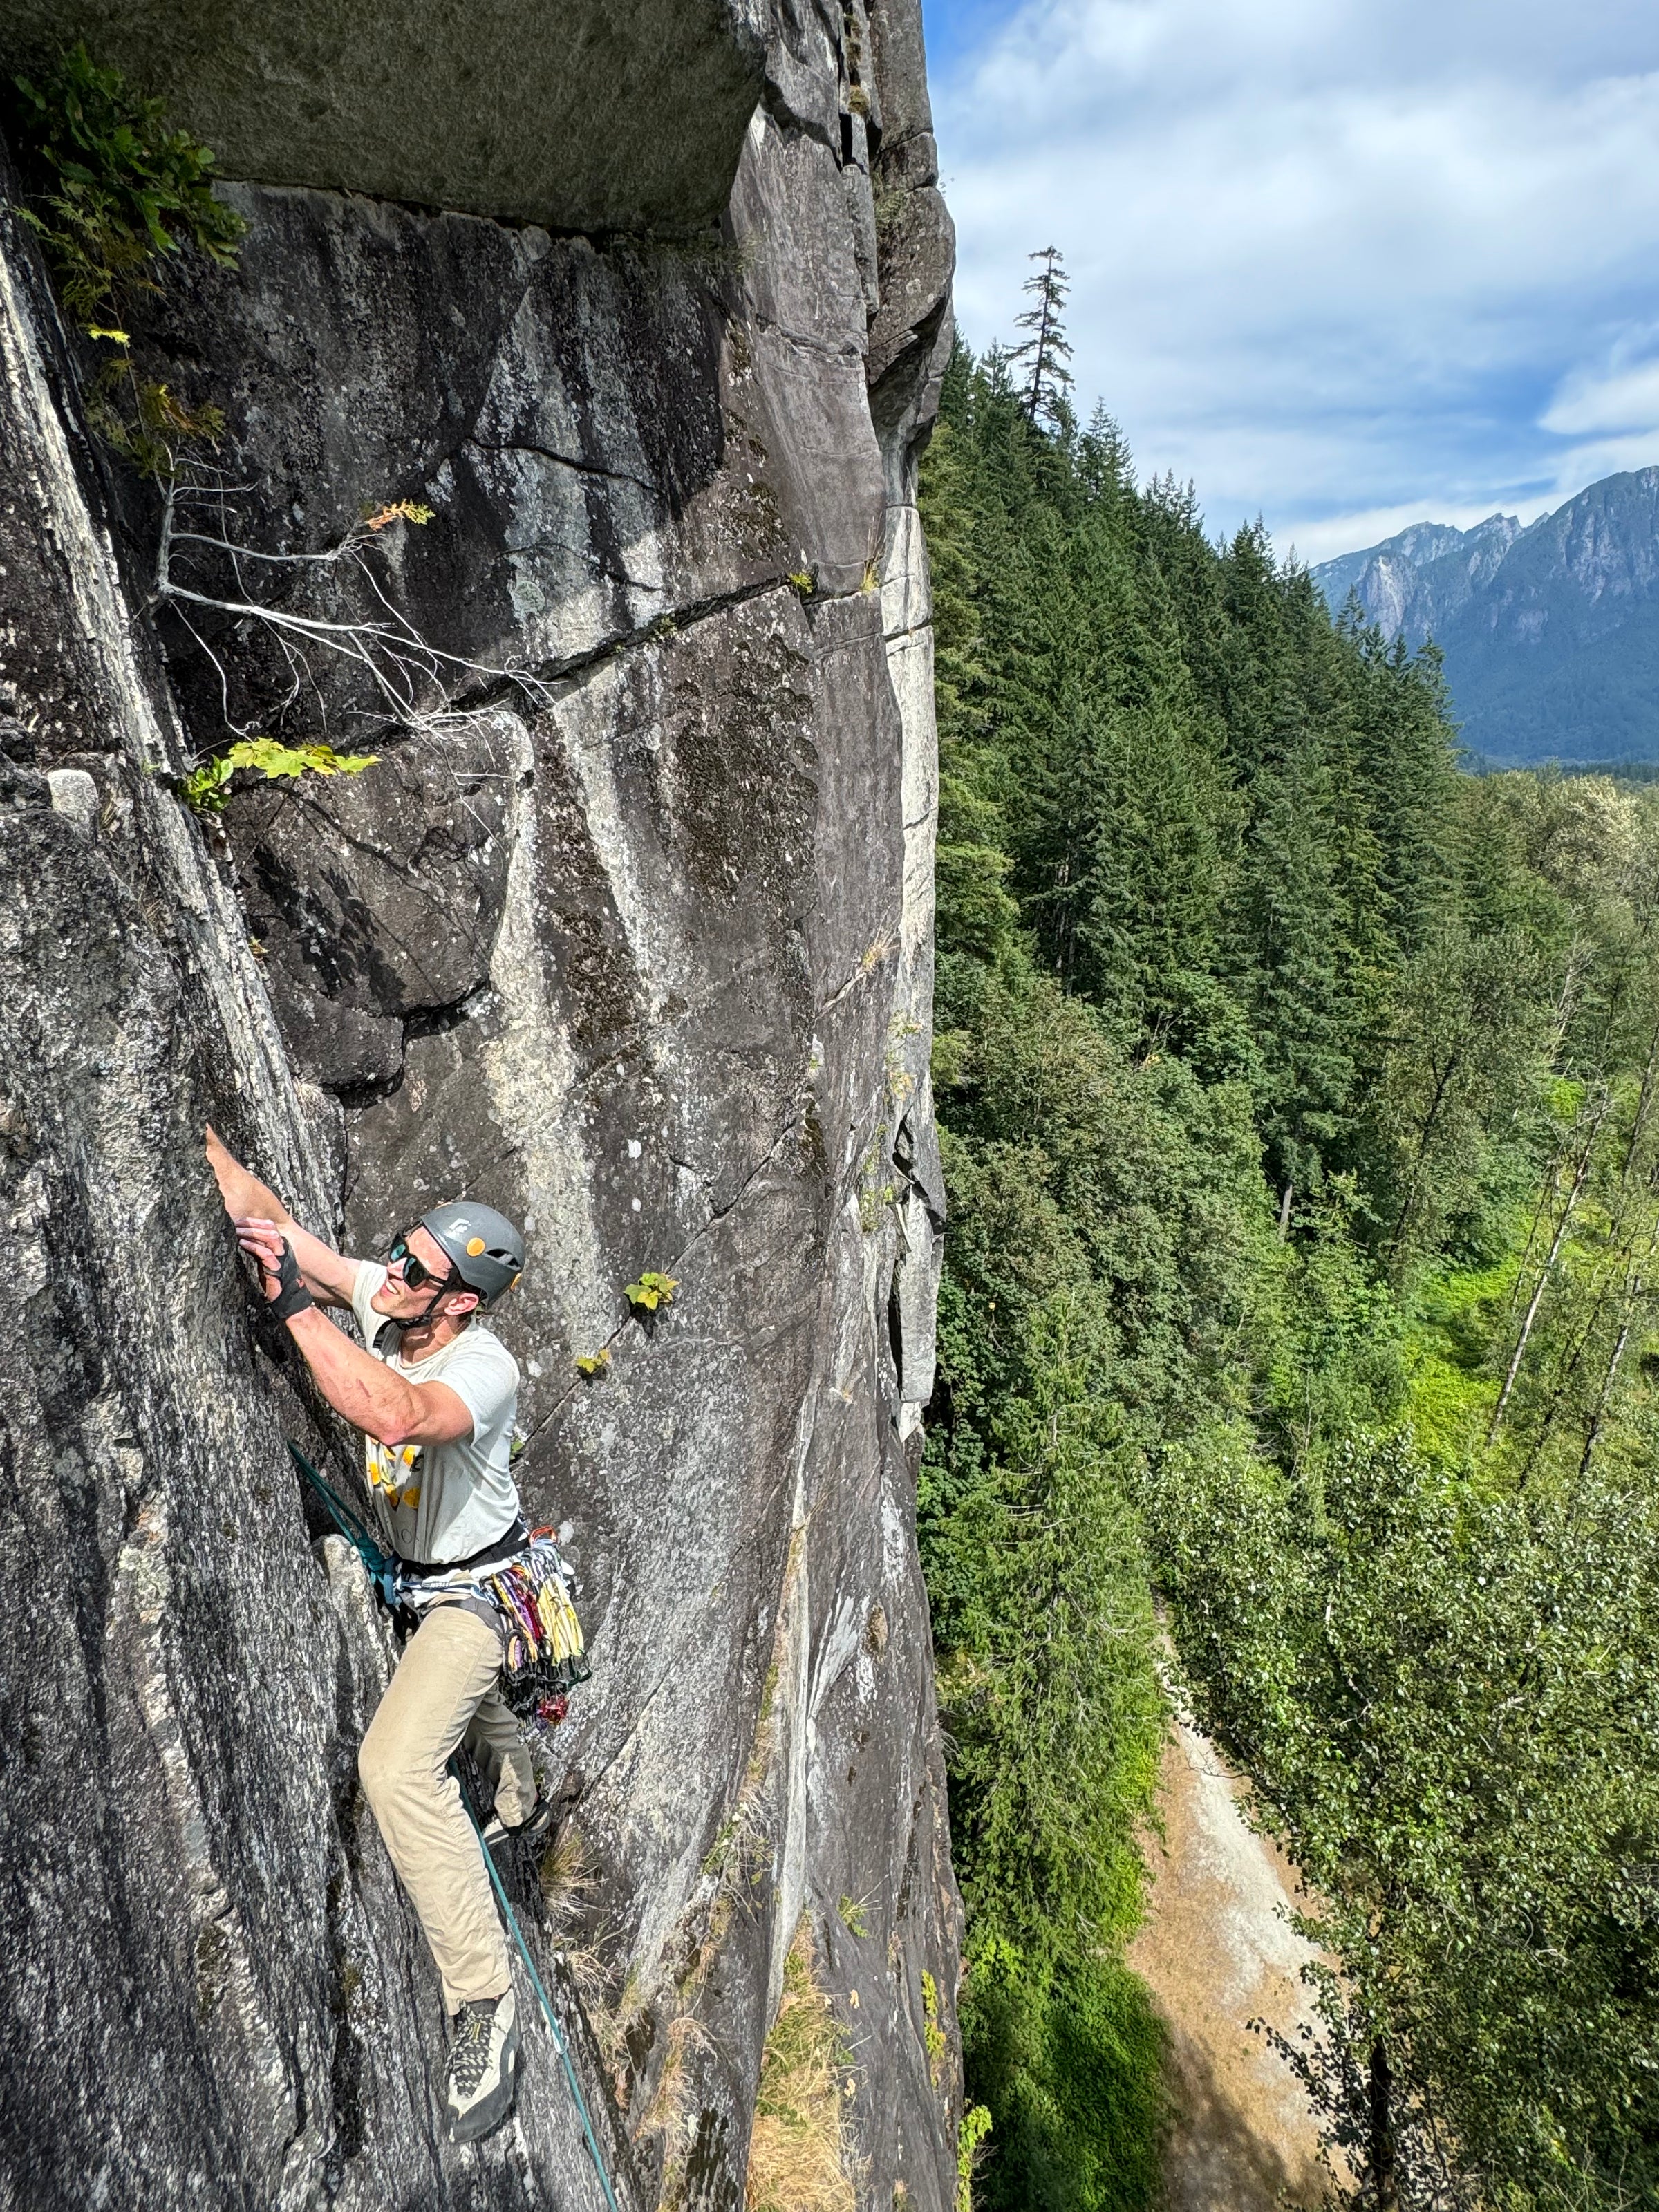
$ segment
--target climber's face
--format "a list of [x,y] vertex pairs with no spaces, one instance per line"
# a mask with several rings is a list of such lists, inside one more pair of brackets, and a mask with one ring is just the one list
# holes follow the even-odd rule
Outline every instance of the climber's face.
[[459,1284],[452,1260],[425,1229],[416,1226],[393,1240],[387,1259],[387,1279],[372,1300],[374,1310],[405,1323],[449,1314],[458,1318],[477,1304],[477,1293]]

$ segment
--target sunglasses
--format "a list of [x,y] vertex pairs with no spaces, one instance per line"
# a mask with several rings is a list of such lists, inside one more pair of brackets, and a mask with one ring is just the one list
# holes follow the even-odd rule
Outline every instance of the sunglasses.
[[400,1235],[390,1245],[388,1255],[388,1266],[401,1264],[403,1282],[409,1290],[417,1291],[430,1282],[446,1289],[453,1279],[456,1273],[453,1263],[440,1275],[410,1250],[406,1235]]

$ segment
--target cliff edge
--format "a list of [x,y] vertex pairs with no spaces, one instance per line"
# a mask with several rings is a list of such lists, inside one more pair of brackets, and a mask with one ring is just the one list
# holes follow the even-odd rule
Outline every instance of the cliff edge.
[[[528,1936],[562,2015],[622,2207],[740,2203],[763,2047],[803,1917],[847,2048],[848,2170],[860,2204],[946,2212],[955,2193],[957,1905],[912,1510],[944,1207],[928,1085],[934,771],[927,580],[914,484],[950,334],[951,227],[937,191],[916,0],[672,10],[690,70],[677,100],[646,10],[495,9],[467,51],[398,38],[395,10],[335,11],[422,114],[351,168],[295,56],[203,54],[198,10],[155,4],[121,65],[215,129],[247,230],[237,267],[174,276],[132,334],[147,372],[228,419],[217,465],[244,559],[198,550],[199,608],[155,599],[160,502],[87,433],[82,374],[8,183],[0,225],[0,1253],[14,1320],[0,1346],[0,1504],[13,1580],[0,1684],[8,1929],[0,2197],[21,2206],[602,2206],[552,2045],[521,1990],[526,2056],[516,2122],[475,2150],[440,2142],[438,1986],[356,1784],[356,1747],[392,1656],[359,1567],[300,1494],[283,1440],[353,1464],[252,1307],[199,1147],[208,1118],[312,1226],[364,1252],[461,1190],[526,1221],[532,1262],[497,1325],[525,1370],[520,1481],[535,1519],[571,1522],[595,1670],[547,1753],[583,1789],[554,1900],[522,1890]],[[429,507],[345,588],[383,595],[339,618],[398,623],[434,657],[396,720],[368,665],[313,654],[300,681],[277,624],[225,611],[234,598],[313,621],[336,605],[295,556],[335,547],[369,508]],[[363,775],[237,790],[220,822],[191,813],[177,782],[232,724],[373,750]],[[99,10],[29,5],[0,43],[98,36]],[[479,72],[518,56],[489,144],[464,137]],[[672,1305],[641,1319],[623,1287],[650,1268],[678,1279]],[[556,156],[527,137],[540,81],[560,88]],[[650,163],[617,160],[617,88]]]

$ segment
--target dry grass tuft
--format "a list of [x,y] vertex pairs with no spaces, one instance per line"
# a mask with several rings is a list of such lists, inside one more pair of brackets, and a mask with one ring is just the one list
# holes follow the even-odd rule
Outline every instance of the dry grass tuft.
[[627,2112],[630,2093],[629,2039],[647,2013],[647,2002],[643,1983],[636,1967],[630,1967],[613,2004],[603,1998],[589,2008],[589,2021],[611,2084],[613,2094],[618,2111]]
[[565,1971],[597,2035],[608,2022],[608,2009],[619,1971],[612,1958],[613,1923],[594,1911],[599,1884],[582,1837],[572,1821],[565,1820],[539,1864],[538,1875],[546,1924]]
[[541,1859],[538,1870],[541,1889],[549,1919],[557,1931],[574,1921],[590,1904],[598,1887],[580,1833],[573,1821],[567,1820],[558,1828],[555,1838]]
[[782,2000],[764,2048],[749,2158],[746,2199],[750,2212],[854,2212],[855,2197],[844,2132],[842,2078],[850,2056],[845,2037],[817,1979],[810,1927],[803,1914],[787,1958]]

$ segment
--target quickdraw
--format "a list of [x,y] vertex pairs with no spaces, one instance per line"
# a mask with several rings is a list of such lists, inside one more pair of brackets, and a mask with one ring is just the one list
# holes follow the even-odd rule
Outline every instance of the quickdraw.
[[493,1573],[477,1577],[479,1588],[491,1599],[507,1629],[503,1688],[505,1700],[516,1716],[544,1727],[556,1726],[565,1715],[569,1691],[590,1675],[580,1625],[570,1597],[568,1572],[551,1528],[533,1530],[526,1549]]

